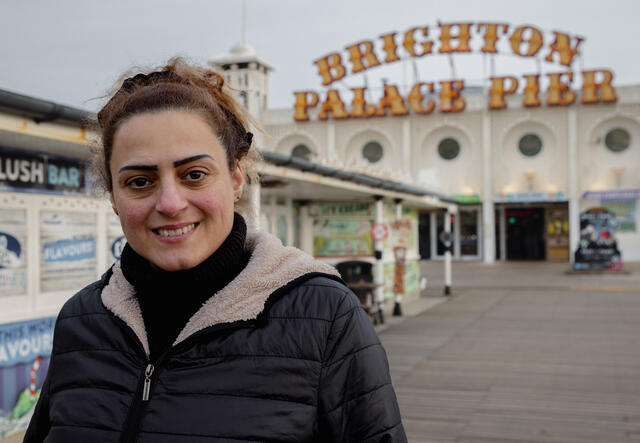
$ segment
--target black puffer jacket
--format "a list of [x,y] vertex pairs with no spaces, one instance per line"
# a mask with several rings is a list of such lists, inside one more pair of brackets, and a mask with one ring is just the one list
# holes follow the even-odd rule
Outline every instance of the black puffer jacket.
[[292,248],[286,248],[268,234],[251,233],[245,247],[253,253],[248,265],[228,286],[216,294],[194,315],[169,351],[150,363],[144,325],[134,293],[117,264],[99,281],[86,288],[66,303],[57,320],[50,370],[24,442],[157,442],[161,443],[242,441],[337,442],[406,442],[385,353],[356,297],[337,281],[335,271]]

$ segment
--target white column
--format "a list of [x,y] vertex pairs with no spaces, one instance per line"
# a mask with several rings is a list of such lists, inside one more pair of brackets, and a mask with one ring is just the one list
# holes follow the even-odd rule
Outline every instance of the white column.
[[[379,319],[380,323],[384,323],[383,309],[384,293],[384,276],[383,253],[383,242],[379,241],[374,241],[374,250],[376,255],[375,270],[375,282],[378,286],[376,288],[376,300],[378,305]],[[383,198],[378,196],[377,195],[375,203],[375,224],[383,224]]]
[[483,250],[485,263],[493,263],[495,260],[495,220],[493,196],[492,156],[491,120],[489,111],[483,111],[482,126],[482,131],[483,135],[482,139],[483,163],[483,201],[482,205],[483,229],[483,239],[484,245]]
[[285,201],[286,209],[286,224],[287,228],[286,237],[286,246],[294,246],[294,227],[293,208],[292,199],[288,197]]
[[335,125],[333,117],[326,122],[327,128],[327,152],[326,154],[328,159],[336,159],[335,138]]
[[259,182],[257,183],[252,183],[248,185],[248,191],[249,205],[247,217],[246,221],[249,227],[255,230],[260,230],[261,196],[261,187]]
[[402,119],[402,142],[403,166],[403,170],[408,173],[413,174],[413,169],[411,166],[411,142],[410,119],[408,116]]
[[580,229],[580,214],[579,201],[580,203],[578,170],[579,166],[578,143],[578,135],[577,112],[576,107],[570,107],[568,110],[568,154],[567,158],[568,168],[568,183],[569,217],[569,251],[570,263],[574,263],[574,253],[578,246]]
[[307,254],[313,255],[313,221],[309,214],[309,207],[307,202],[300,202],[300,247],[303,251],[309,253]]

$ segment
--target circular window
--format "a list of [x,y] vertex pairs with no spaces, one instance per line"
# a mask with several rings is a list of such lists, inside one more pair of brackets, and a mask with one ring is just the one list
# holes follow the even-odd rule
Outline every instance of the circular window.
[[308,146],[307,146],[303,144],[296,144],[292,150],[291,154],[293,157],[297,157],[302,158],[306,160],[310,160],[311,156],[311,151]]
[[625,150],[629,147],[630,143],[630,136],[629,132],[625,129],[621,128],[614,128],[607,133],[605,137],[605,144],[608,149],[614,152],[621,152]]
[[446,160],[451,160],[455,158],[459,155],[460,150],[460,146],[457,140],[453,138],[446,138],[441,140],[438,146],[438,152],[441,157]]
[[528,157],[533,157],[537,155],[541,151],[542,147],[542,140],[538,135],[534,134],[526,134],[520,138],[518,145],[520,152],[524,155]]
[[372,141],[365,144],[362,150],[362,156],[366,159],[371,163],[375,163],[381,160],[383,153],[383,148],[381,144],[375,141]]

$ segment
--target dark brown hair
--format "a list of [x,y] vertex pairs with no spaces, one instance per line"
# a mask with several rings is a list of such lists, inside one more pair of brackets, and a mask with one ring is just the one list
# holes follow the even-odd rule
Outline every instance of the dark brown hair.
[[185,110],[199,113],[209,122],[226,152],[228,167],[232,171],[238,162],[246,157],[250,150],[251,137],[247,137],[247,122],[255,124],[245,111],[234,99],[224,85],[224,78],[213,70],[190,65],[180,58],[174,58],[161,68],[147,73],[138,74],[125,80],[102,109],[97,113],[98,132],[102,140],[94,150],[93,168],[97,179],[106,191],[111,192],[113,184],[110,169],[110,163],[115,133],[123,122],[137,114],[170,110]]

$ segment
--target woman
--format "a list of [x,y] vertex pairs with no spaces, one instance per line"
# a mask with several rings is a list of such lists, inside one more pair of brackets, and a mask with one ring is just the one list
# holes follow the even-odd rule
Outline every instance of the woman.
[[250,152],[252,138],[240,108],[226,92],[220,75],[174,60],[160,70],[127,79],[97,116],[102,142],[96,163],[128,242],[120,260],[100,280],[83,289],[66,303],[58,316],[49,372],[26,436],[25,442],[84,442],[347,441],[406,441],[384,351],[357,300],[341,283],[335,270],[294,248],[285,247],[272,235],[248,231],[242,217],[233,211],[245,186],[244,164]]

